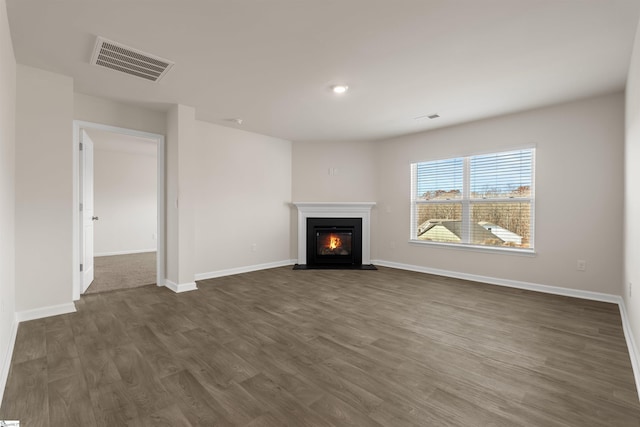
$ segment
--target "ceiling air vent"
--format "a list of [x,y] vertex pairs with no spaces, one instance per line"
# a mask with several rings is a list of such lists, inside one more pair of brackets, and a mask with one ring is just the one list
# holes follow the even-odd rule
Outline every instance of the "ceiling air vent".
[[98,36],[91,60],[91,64],[97,65],[155,82],[159,81],[173,66],[174,62],[138,50]]

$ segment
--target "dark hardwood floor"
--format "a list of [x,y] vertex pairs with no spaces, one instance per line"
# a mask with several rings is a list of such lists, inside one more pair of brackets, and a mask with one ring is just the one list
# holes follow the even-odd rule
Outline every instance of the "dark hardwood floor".
[[199,282],[199,291],[177,294],[155,286],[84,296],[77,304],[78,312],[20,324],[8,382],[0,412],[0,419],[18,419],[28,426],[340,426],[640,426],[640,407],[618,310],[616,305],[555,296],[384,268],[378,271],[292,270],[286,267]]

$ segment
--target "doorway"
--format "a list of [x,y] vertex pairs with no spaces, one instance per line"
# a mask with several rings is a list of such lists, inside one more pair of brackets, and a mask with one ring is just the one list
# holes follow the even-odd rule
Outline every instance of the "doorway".
[[165,251],[164,240],[164,136],[88,122],[74,121],[74,232],[74,268],[73,299],[78,300],[81,294],[155,283],[159,286],[164,286],[165,279],[164,268]]

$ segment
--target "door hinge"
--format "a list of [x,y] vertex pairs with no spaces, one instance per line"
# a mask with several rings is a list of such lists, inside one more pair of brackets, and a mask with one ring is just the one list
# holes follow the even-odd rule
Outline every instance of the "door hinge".
[[82,151],[83,149],[83,143],[79,143],[79,150]]
[[80,203],[80,211],[83,211],[83,203]]
[[80,272],[83,272],[83,264],[80,264]]

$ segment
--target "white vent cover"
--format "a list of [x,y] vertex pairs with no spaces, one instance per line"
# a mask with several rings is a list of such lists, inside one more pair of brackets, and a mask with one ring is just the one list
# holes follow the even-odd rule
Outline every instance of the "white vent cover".
[[155,82],[163,78],[175,63],[163,58],[143,52],[138,50],[98,36],[91,60],[91,64],[107,68]]

